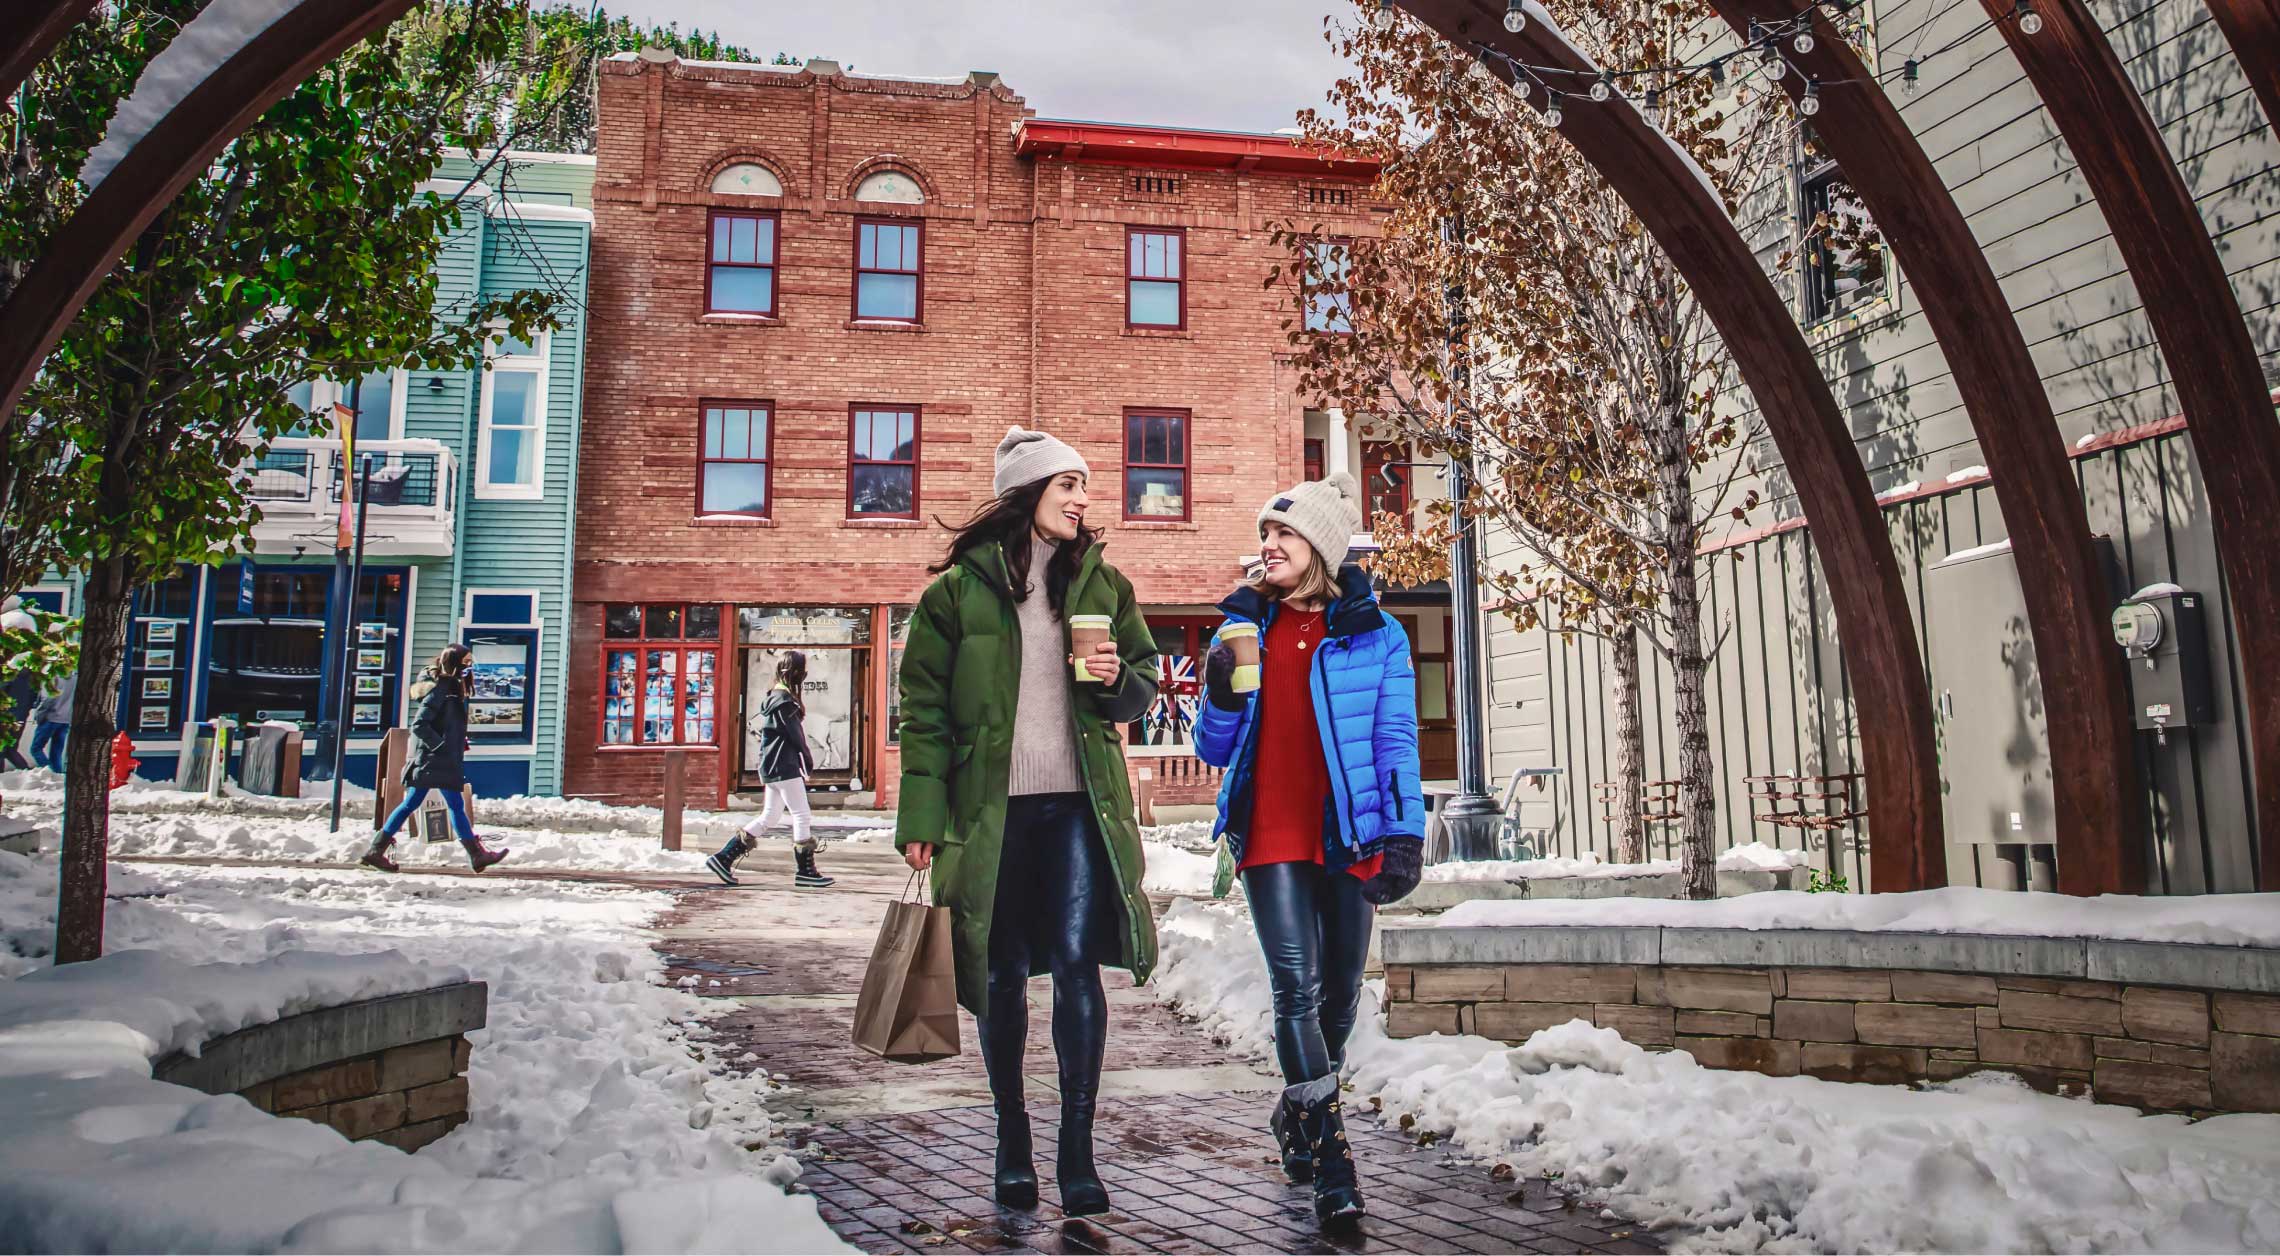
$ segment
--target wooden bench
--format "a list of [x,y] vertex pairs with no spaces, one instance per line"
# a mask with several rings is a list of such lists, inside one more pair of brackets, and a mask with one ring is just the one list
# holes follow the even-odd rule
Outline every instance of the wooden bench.
[[1865,817],[1859,801],[1859,783],[1864,777],[1860,772],[1822,775],[1760,775],[1745,778],[1752,804],[1752,819],[1779,827],[1823,832],[1836,829]]
[[1212,805],[1216,801],[1224,771],[1205,764],[1191,754],[1128,754],[1126,762],[1139,819],[1142,824],[1156,824],[1155,807],[1159,805],[1172,806]]

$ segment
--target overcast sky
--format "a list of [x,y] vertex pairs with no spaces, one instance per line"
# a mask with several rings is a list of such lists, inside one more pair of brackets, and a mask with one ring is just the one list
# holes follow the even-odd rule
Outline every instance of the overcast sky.
[[834,58],[862,73],[938,76],[993,69],[1042,116],[1258,131],[1289,127],[1298,108],[1320,105],[1342,67],[1322,36],[1325,15],[1351,21],[1351,0],[614,0],[603,0],[608,13],[677,24],[683,29],[713,30],[764,57],[780,50],[800,58]]

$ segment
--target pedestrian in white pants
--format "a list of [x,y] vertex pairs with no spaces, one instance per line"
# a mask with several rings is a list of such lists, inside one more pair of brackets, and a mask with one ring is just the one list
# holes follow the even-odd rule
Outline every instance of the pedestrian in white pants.
[[824,888],[835,882],[819,871],[805,782],[813,763],[803,730],[804,710],[798,695],[806,674],[805,654],[794,650],[785,654],[776,667],[776,680],[762,706],[761,771],[765,796],[761,814],[706,861],[706,867],[726,885],[738,885],[733,866],[754,848],[778,817],[789,819],[795,856],[795,885],[800,888]]

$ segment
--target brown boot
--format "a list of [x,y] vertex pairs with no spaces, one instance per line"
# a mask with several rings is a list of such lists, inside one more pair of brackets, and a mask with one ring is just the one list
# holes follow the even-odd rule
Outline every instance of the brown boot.
[[494,851],[484,847],[478,839],[470,839],[462,842],[469,856],[471,867],[477,874],[508,858],[509,848],[501,847]]
[[394,840],[393,836],[383,834],[375,836],[370,844],[359,860],[359,864],[385,872],[392,873],[399,871],[399,865],[387,856],[387,850]]

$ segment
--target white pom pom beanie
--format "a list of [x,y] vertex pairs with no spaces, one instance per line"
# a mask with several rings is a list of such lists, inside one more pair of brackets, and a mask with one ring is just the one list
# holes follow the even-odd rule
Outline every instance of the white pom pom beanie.
[[1343,565],[1348,556],[1352,536],[1362,528],[1363,518],[1359,487],[1351,475],[1339,471],[1320,481],[1302,483],[1271,498],[1259,513],[1257,521],[1262,532],[1269,520],[1281,522],[1299,533],[1332,572]]
[[996,449],[993,493],[1001,496],[1014,489],[1072,470],[1090,476],[1089,465],[1071,446],[1045,432],[1022,429],[1016,425],[1011,427]]

